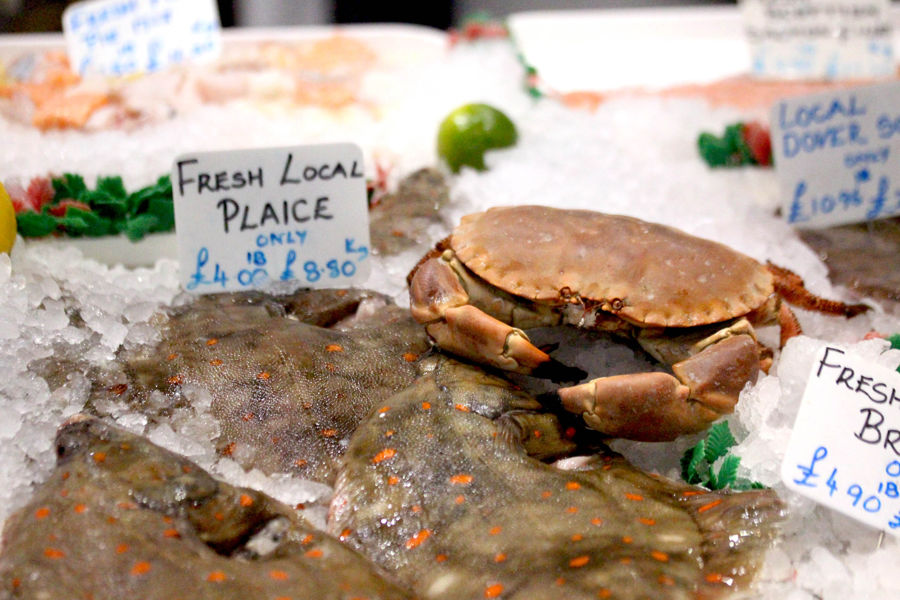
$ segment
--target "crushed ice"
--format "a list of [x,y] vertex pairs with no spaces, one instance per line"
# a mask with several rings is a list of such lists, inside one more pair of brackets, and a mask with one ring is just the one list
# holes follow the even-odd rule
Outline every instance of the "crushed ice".
[[[712,110],[696,100],[626,99],[606,102],[594,113],[569,111],[551,101],[536,102],[523,93],[521,67],[507,43],[459,45],[444,61],[417,72],[416,84],[395,93],[396,107],[377,120],[355,119],[325,124],[305,112],[289,122],[239,107],[241,130],[234,130],[235,113],[219,105],[147,130],[96,134],[88,154],[82,134],[67,132],[46,136],[0,121],[6,143],[0,147],[0,164],[17,165],[22,176],[69,170],[87,175],[122,173],[128,185],[146,185],[168,169],[174,152],[347,139],[363,146],[369,169],[376,159],[393,164],[392,179],[435,161],[433,133],[446,112],[465,102],[486,101],[506,110],[519,126],[520,140],[514,148],[488,153],[486,174],[467,170],[452,178],[452,219],[489,206],[534,203],[626,214],[674,225],[696,235],[724,242],[758,259],[768,259],[797,271],[815,293],[844,298],[847,293],[829,284],[826,267],[775,213],[778,192],[773,173],[758,169],[711,171],[695,156],[694,141],[699,130],[717,130],[743,116],[729,109]],[[59,424],[82,408],[89,391],[88,369],[107,363],[121,346],[151,343],[156,333],[150,321],[157,307],[171,303],[179,292],[177,265],[163,259],[150,269],[111,268],[83,258],[77,250],[19,240],[10,257],[0,253],[0,478],[0,520],[23,503],[54,466],[53,437]],[[851,321],[799,312],[806,333],[777,353],[773,371],[745,390],[732,421],[741,443],[737,448],[746,476],[776,487],[791,507],[783,542],[770,553],[758,597],[783,599],[898,597],[900,582],[892,573],[900,557],[897,539],[890,535],[879,544],[879,533],[790,493],[779,482],[779,466],[814,352],[826,341],[851,345],[852,350],[890,368],[900,363],[900,351],[887,351],[884,341],[858,342],[870,330],[900,332],[900,317],[877,310]],[[196,391],[191,408],[174,410],[170,422],[157,423],[112,402],[96,408],[124,427],[191,458],[232,484],[259,488],[292,505],[318,502],[330,493],[325,486],[241,468],[234,460],[217,458],[212,444],[218,430],[202,391]],[[589,370],[609,372],[648,365],[628,349],[603,343],[563,351]],[[616,444],[617,448],[638,464],[670,475],[677,475],[677,456],[697,440],[688,438],[669,444]],[[388,261],[380,256],[369,285],[406,303],[403,277],[418,257],[412,253]],[[46,378],[37,376],[35,366],[67,360],[84,368]],[[325,517],[320,506],[312,520],[321,524]],[[433,231],[436,240],[448,232]]]

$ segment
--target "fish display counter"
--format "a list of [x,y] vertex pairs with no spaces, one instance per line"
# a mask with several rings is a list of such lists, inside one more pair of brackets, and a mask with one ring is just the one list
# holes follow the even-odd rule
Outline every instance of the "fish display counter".
[[[61,36],[4,36],[0,41],[0,164],[8,247],[0,258],[0,513],[0,597],[193,598],[769,598],[892,597],[900,588],[891,571],[900,554],[895,532],[900,515],[894,384],[900,360],[897,219],[800,228],[786,215],[769,109],[780,99],[845,89],[849,82],[762,80],[750,76],[736,7],[521,14],[503,24],[474,22],[454,33],[401,24],[225,31],[219,59],[126,78],[80,76],[70,68]],[[262,191],[280,176],[281,186],[311,186],[323,179],[357,180],[370,234],[347,245],[367,274],[358,285],[319,285],[331,272],[302,254],[307,233],[341,213],[330,203],[306,204]],[[185,284],[187,274],[213,264],[179,264],[178,202],[185,191],[219,200],[227,228],[271,232],[264,248],[235,245],[235,257],[253,278],[222,269],[200,294]],[[277,175],[262,166],[202,168],[183,157],[343,145],[359,148],[360,162],[321,160],[304,170],[297,151]],[[847,418],[809,414],[806,391],[825,385],[867,404]],[[290,245],[295,262],[272,267],[275,244]],[[867,479],[870,452],[877,452],[878,480]]]

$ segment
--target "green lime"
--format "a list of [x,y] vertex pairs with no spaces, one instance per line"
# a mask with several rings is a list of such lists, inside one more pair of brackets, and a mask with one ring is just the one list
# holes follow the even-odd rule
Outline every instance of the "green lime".
[[440,124],[437,139],[438,154],[455,174],[464,165],[480,170],[485,170],[484,155],[487,150],[511,146],[516,142],[518,134],[515,125],[503,112],[487,104],[473,103],[461,106],[450,113]]

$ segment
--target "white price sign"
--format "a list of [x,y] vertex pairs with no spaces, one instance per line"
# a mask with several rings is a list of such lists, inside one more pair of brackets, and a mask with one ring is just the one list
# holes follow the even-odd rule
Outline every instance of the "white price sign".
[[890,0],[741,0],[746,35],[751,46],[752,70],[755,75],[765,78],[794,79],[834,79],[884,77],[892,75],[894,70],[892,29],[890,18]]
[[368,203],[361,148],[352,144],[325,144],[292,147],[193,153],[176,157],[172,170],[176,231],[182,284],[189,292],[204,293],[264,288],[275,282],[295,282],[296,286],[313,288],[346,287],[364,282],[370,273]]
[[64,11],[62,25],[72,68],[81,74],[94,73],[114,76],[153,72],[175,64],[213,59],[219,56],[222,46],[218,8],[215,0],[91,0],[72,4]]
[[822,227],[846,223],[867,221],[900,214],[900,83],[894,82],[851,88],[785,99],[776,103],[771,114],[773,157],[781,192],[783,213],[788,223],[801,227]]
[[858,520],[896,535],[900,535],[900,373],[862,359],[836,347],[826,346],[818,354],[812,369],[782,465],[782,480],[791,489],[818,502]]

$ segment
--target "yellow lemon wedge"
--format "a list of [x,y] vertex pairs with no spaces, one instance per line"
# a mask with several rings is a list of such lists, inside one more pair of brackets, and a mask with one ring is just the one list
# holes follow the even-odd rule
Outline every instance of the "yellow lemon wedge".
[[456,174],[464,164],[478,170],[485,170],[484,155],[487,150],[512,146],[517,140],[518,134],[515,126],[508,116],[498,109],[489,105],[480,103],[474,103],[461,106],[450,113],[440,124],[437,139],[438,154]]
[[9,253],[12,248],[16,238],[17,226],[15,212],[12,202],[9,195],[1,183],[0,185],[0,253]]

